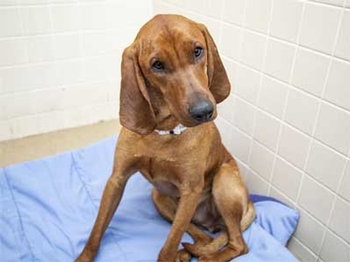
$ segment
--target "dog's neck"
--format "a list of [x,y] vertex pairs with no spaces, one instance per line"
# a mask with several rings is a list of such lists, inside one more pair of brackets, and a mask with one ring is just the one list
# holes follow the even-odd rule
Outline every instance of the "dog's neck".
[[175,116],[168,114],[170,115],[162,116],[158,116],[156,119],[157,124],[156,129],[159,130],[171,130],[173,129],[181,123],[174,117]]

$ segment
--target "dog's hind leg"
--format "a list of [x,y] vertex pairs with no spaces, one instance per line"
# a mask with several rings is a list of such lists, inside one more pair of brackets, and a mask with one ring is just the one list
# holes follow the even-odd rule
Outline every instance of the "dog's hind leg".
[[222,217],[225,223],[228,236],[228,241],[227,246],[223,249],[208,255],[201,256],[199,260],[200,262],[209,261],[215,261],[219,262],[224,261],[228,261],[240,255],[247,253],[248,249],[245,243],[241,232],[246,229],[251,223],[254,220],[255,216],[254,208],[249,199],[247,190],[243,182],[237,166],[233,160],[228,163],[223,164],[218,171],[214,178],[212,192],[216,206]]
[[[169,196],[162,194],[154,188],[152,191],[152,199],[155,206],[159,213],[168,221],[173,222],[177,208],[177,204],[176,200]],[[194,240],[196,244],[205,245],[211,242],[212,238],[206,234],[194,224],[190,223],[188,227],[187,231],[191,236]],[[176,261],[177,262],[190,261],[191,255],[186,249],[182,249],[178,251]]]
[[[228,234],[227,229],[224,229],[220,234],[209,243],[202,245],[199,242],[198,244],[182,243],[186,250],[187,250],[193,255],[197,257],[206,256],[218,251],[228,244],[229,238]],[[248,205],[248,209],[246,213],[243,217],[241,221],[241,230],[242,232],[246,230],[250,225],[251,224],[255,217],[255,210],[253,205],[251,201],[249,201]]]

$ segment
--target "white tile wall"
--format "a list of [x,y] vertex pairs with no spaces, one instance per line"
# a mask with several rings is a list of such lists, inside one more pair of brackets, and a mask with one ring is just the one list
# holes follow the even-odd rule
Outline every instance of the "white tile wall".
[[[0,9],[0,37],[3,37],[18,36],[22,34],[22,27],[20,19],[20,15],[18,9],[16,8],[8,8],[4,9]],[[12,26],[7,26],[10,24]]]
[[152,16],[152,1],[136,0],[131,1],[123,0],[94,1],[75,0],[0,0],[0,140],[6,140],[100,121],[118,117],[120,66],[121,51],[132,42],[138,30]]
[[303,262],[343,262],[350,261],[350,212],[350,77],[350,0],[245,0],[239,1],[225,0],[223,9],[221,0],[217,7],[211,6],[211,10],[206,9],[206,1],[166,0],[153,0],[155,13],[179,13],[206,24],[215,30],[213,35],[226,66],[232,85],[231,96],[220,109],[217,122],[229,151],[235,156],[244,172],[244,177],[251,192],[274,196],[300,210],[301,217],[298,229],[289,244],[289,249]]
[[233,116],[233,123],[239,128],[248,134],[252,134],[254,122],[253,121],[254,117],[255,109],[251,104],[240,98],[236,97],[234,101],[235,102],[233,107],[232,110],[230,110]]
[[301,45],[329,54],[332,53],[332,49],[335,43],[341,16],[342,10],[331,6],[320,5],[315,3],[305,3],[305,9],[301,27],[300,42]]
[[335,198],[334,193],[324,186],[311,178],[312,177],[305,176],[302,185],[298,201],[298,204],[303,208],[319,219],[322,223],[326,224],[328,220],[330,215],[333,202]]
[[[325,99],[331,102],[350,110],[350,99],[348,99],[350,96],[349,81],[350,83],[350,63],[340,60],[335,59],[333,62],[329,73],[329,77],[326,88],[325,95]],[[348,47],[349,48],[350,44]]]
[[333,213],[330,222],[330,228],[336,233],[348,242],[350,241],[350,218],[349,220],[350,214],[350,204],[346,201],[340,198],[339,197],[336,201]]
[[42,36],[38,35],[40,36],[29,36],[26,42],[27,53],[28,55],[28,59],[30,63],[36,63],[52,61],[54,58],[54,54],[53,37],[51,36],[46,35]]
[[270,113],[279,118],[281,118],[283,114],[284,106],[286,102],[287,93],[288,89],[288,86],[282,82],[276,80],[276,79],[265,76],[262,81],[262,85],[261,86],[259,99],[257,105],[264,110]]
[[348,159],[346,170],[342,180],[341,179],[341,183],[339,191],[340,195],[346,199],[346,200],[350,201],[350,189],[349,191],[348,187],[350,184],[350,162]]
[[240,1],[227,1],[225,2],[224,15],[224,20],[231,23],[239,25],[242,25],[244,17],[245,9],[247,0],[242,0]]
[[283,124],[281,135],[280,133],[280,138],[278,150],[278,154],[283,157],[287,160],[292,164],[299,168],[303,168],[306,162],[306,158],[309,151],[310,143],[310,137],[306,135],[294,128]]
[[349,111],[340,110],[340,109],[326,103],[322,103],[316,128],[315,137],[341,153],[346,154],[348,153],[350,146],[350,116]]
[[81,22],[79,9],[79,5],[76,3],[77,4],[63,5],[55,6],[51,6],[52,25],[54,32],[61,32],[76,31],[80,29],[81,27]]
[[349,47],[350,43],[350,10],[346,10],[345,12],[344,10],[344,15],[341,24],[341,26],[339,34],[339,38],[336,45],[335,54],[336,56],[347,60],[350,61],[350,51],[348,47]]
[[250,172],[249,170],[246,179],[246,183],[250,190],[256,193],[256,194],[260,194],[264,195],[268,194],[269,188],[269,183],[265,180],[259,175],[253,171],[251,170]]
[[298,48],[294,66],[294,70],[292,78],[292,84],[305,91],[317,96],[321,96],[326,79],[327,74],[330,61],[330,57],[321,54],[313,51],[309,49]]
[[339,7],[343,6],[344,0],[312,0],[314,1],[327,4],[339,6],[341,6]]
[[273,165],[274,157],[273,153],[264,146],[258,143],[259,142],[254,142],[252,146],[251,153],[250,152],[249,166],[257,173],[267,181],[269,181]]
[[280,130],[281,123],[275,118],[271,115],[267,114],[262,111],[257,111],[256,115],[255,126],[255,130],[253,135],[255,139],[268,148],[273,151],[275,151],[277,147],[278,143],[278,138]]
[[40,6],[26,6],[28,7],[23,6],[20,10],[23,22],[24,32],[26,35],[39,34],[50,33],[52,28],[50,14],[50,9],[48,5],[44,5]]
[[328,231],[326,235],[320,255],[320,256],[323,260],[324,261],[350,261],[350,251],[348,247],[348,244],[332,232]]
[[307,244],[306,245],[311,251],[316,252],[319,250],[322,244],[322,240],[325,230],[324,226],[311,216],[307,213],[303,211],[300,212],[301,216],[301,217],[298,224],[298,228],[296,232],[295,233],[295,237],[296,237],[303,242]]
[[249,155],[251,142],[251,138],[245,133],[238,129],[233,129],[230,134],[230,138],[231,144],[230,151],[241,159],[241,161],[245,163],[248,162]]
[[320,103],[318,99],[313,96],[307,94],[297,89],[291,89],[290,91],[285,113],[285,121],[303,132],[310,135],[314,128],[316,122],[316,118],[319,106]]
[[346,158],[342,155],[333,150],[320,142],[314,141],[310,153],[308,162],[306,168],[306,172],[327,187],[334,191],[336,191],[343,171],[345,167],[346,162]]
[[[239,57],[239,61],[255,69],[260,70],[262,69],[263,62],[265,53],[265,49],[267,42],[267,37],[264,35],[250,31],[246,30],[248,31],[243,31],[243,38],[242,47],[240,50]],[[221,40],[225,43],[226,39]]]
[[13,39],[3,38],[5,39],[0,39],[0,56],[1,58],[0,63],[0,67],[11,66],[18,64],[22,64],[26,63],[28,59],[27,58],[25,47],[25,43],[19,39]]
[[294,254],[298,254],[298,259],[299,257],[300,261],[307,262],[317,262],[318,260],[317,256],[304,244],[299,240],[295,237],[294,237],[289,241],[288,246],[289,248]]
[[236,78],[236,85],[232,87],[232,93],[236,94],[254,105],[257,101],[259,84],[261,80],[261,74],[257,71],[251,68],[242,65],[238,65],[236,71],[237,69]]
[[298,194],[298,190],[299,190],[302,177],[302,171],[299,169],[293,166],[287,161],[286,162],[284,159],[277,157],[273,173],[272,184],[287,196],[290,200],[295,201],[296,201]]
[[245,21],[244,25],[248,28],[258,31],[263,32],[267,32],[269,22],[272,3],[272,0],[247,0],[247,3],[245,11],[246,15],[245,17]]
[[271,35],[284,40],[294,42],[297,40],[298,33],[300,26],[300,22],[302,14],[302,8],[303,6],[302,1],[288,0],[284,0],[282,1],[274,1],[273,13],[271,18],[270,33]]
[[224,24],[223,27],[223,35],[227,35],[231,36],[227,40],[222,42],[222,51],[225,56],[229,57],[229,58],[238,60],[239,58],[241,46],[242,39],[243,35],[242,34],[242,30],[238,27],[234,25],[230,25]]
[[288,82],[291,72],[294,56],[295,50],[295,46],[274,39],[270,39],[268,43],[267,52],[265,59],[265,73],[283,81]]

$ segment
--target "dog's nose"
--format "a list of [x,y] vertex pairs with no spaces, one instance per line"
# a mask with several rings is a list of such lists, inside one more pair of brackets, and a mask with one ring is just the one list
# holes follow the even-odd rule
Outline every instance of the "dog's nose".
[[214,108],[211,102],[207,100],[203,99],[202,99],[189,109],[189,112],[192,118],[199,122],[205,122],[211,119],[213,115],[214,109]]

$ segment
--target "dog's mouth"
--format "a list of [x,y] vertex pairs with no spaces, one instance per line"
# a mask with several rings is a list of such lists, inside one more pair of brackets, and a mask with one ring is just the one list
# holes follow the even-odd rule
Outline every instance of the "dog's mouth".
[[198,120],[200,119],[195,119],[188,121],[180,121],[182,125],[186,126],[187,127],[192,127],[215,120],[216,116],[216,113],[209,118],[203,119]]

